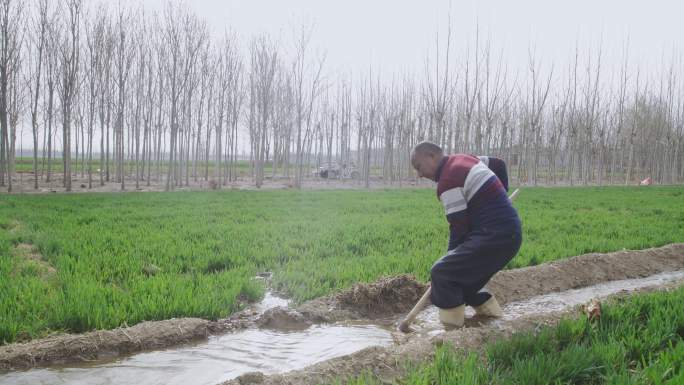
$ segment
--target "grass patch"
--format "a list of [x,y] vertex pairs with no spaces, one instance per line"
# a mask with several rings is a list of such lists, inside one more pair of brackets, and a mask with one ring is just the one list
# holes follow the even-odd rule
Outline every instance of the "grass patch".
[[[602,318],[596,322],[588,321],[586,317],[562,320],[557,326],[543,328],[537,333],[518,333],[510,339],[489,343],[481,354],[456,351],[446,345],[436,350],[434,359],[424,365],[410,368],[408,375],[396,383],[408,385],[474,384],[520,385],[573,384],[672,384],[684,384],[684,306],[684,287],[672,292],[662,292],[638,295],[603,307]],[[380,381],[366,374],[345,384],[352,385],[381,385]]]

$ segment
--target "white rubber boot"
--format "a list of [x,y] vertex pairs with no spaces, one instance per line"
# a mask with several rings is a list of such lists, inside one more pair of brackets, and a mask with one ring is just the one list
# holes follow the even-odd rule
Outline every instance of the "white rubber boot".
[[465,305],[461,305],[456,307],[447,309],[439,308],[439,319],[442,324],[446,327],[453,328],[458,328],[464,326],[465,316]]
[[494,296],[491,296],[488,300],[481,305],[474,307],[475,311],[477,315],[490,317],[499,318],[503,317],[503,312],[500,306]]

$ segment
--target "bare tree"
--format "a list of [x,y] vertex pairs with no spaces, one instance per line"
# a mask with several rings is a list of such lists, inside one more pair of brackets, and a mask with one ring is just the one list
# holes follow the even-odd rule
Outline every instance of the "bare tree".
[[178,108],[179,100],[182,89],[181,69],[183,64],[184,59],[181,42],[181,31],[175,20],[182,20],[185,15],[170,5],[165,11],[164,18],[165,27],[163,45],[168,48],[168,56],[164,62],[164,67],[168,80],[168,87],[170,87],[169,102],[170,100],[170,121],[169,156],[166,183],[166,191],[170,190],[174,184],[172,181],[175,159],[175,154],[177,142],[178,120]]
[[132,14],[120,9],[118,13],[117,20],[115,28],[116,38],[114,46],[114,64],[116,72],[114,79],[117,90],[117,97],[114,139],[115,153],[114,157],[117,163],[116,172],[116,179],[120,184],[121,190],[125,190],[125,152],[124,129],[126,98],[127,87],[129,80],[130,71],[133,64],[135,51],[133,48],[134,40],[134,35],[130,32],[133,21]]
[[47,169],[46,174],[46,183],[51,181],[53,150],[53,135],[54,137],[53,125],[55,117],[55,95],[56,87],[59,81],[59,41],[61,33],[61,29],[57,23],[59,14],[55,11],[51,16],[50,20],[47,27],[48,31],[45,48],[46,52],[45,63],[46,64],[45,71],[46,86],[45,95],[45,117],[47,129],[46,136]]
[[[227,138],[225,162],[228,168],[224,180],[224,185],[227,179],[234,181],[237,177],[237,172],[238,152],[239,148],[238,143],[238,132],[239,124],[246,95],[246,81],[244,75],[244,64],[235,49],[225,51],[226,59],[231,58],[228,62],[232,62],[231,79],[228,96],[229,104],[229,113],[227,116],[227,127],[229,131]],[[234,43],[230,46],[234,47]]]
[[257,187],[262,187],[264,176],[264,164],[267,154],[268,129],[273,111],[273,104],[275,87],[276,71],[278,67],[278,52],[274,44],[267,37],[261,37],[253,40],[250,49],[251,62],[250,77],[251,98],[250,105],[253,111],[249,114],[253,116],[251,134],[254,152],[255,164],[255,182]]
[[321,91],[322,73],[325,61],[325,55],[320,55],[312,65],[309,61],[308,53],[313,27],[309,26],[303,25],[300,30],[295,36],[295,58],[292,71],[292,76],[294,95],[294,101],[296,113],[295,121],[296,129],[295,149],[296,159],[296,171],[294,184],[297,188],[301,188],[303,175],[306,143],[311,132],[311,123],[313,112],[315,102]]
[[10,133],[11,128],[9,120],[12,106],[12,82],[19,70],[19,65],[22,35],[23,3],[11,0],[1,0],[0,5],[0,186],[5,186],[5,174],[7,178],[8,193],[12,191],[12,187],[14,172],[14,132]]
[[[104,66],[108,64],[109,56],[105,47],[107,36],[107,21],[104,8],[99,8],[93,21],[86,20],[86,25],[85,29],[86,37],[87,54],[85,62],[87,85],[87,117],[88,141],[87,158],[88,188],[92,189],[92,178],[93,144],[94,129],[98,102],[100,102],[100,120],[103,124],[104,116],[104,102],[100,97],[106,90],[101,89],[108,85],[107,80],[102,78],[105,76]],[[105,133],[103,128],[101,135],[101,151],[104,155],[103,140]],[[103,184],[102,173],[100,171],[100,183]]]
[[82,9],[82,4],[81,0],[68,0],[66,12],[67,27],[60,39],[59,55],[60,75],[61,78],[58,84],[62,113],[62,153],[64,176],[64,186],[67,191],[71,191],[72,177],[71,158],[72,114],[74,107],[75,96],[78,90],[80,54],[80,20]]
[[47,0],[40,0],[37,5],[38,9],[38,15],[34,19],[32,23],[33,30],[32,43],[32,56],[35,60],[35,66],[29,65],[26,82],[31,96],[31,117],[33,144],[33,159],[34,189],[38,189],[38,143],[39,139],[38,128],[38,111],[40,96],[41,82],[43,71],[42,66],[44,61],[47,30],[48,26],[48,9]]
[[534,137],[534,156],[532,177],[536,186],[538,179],[538,168],[542,144],[541,140],[542,136],[542,121],[547,100],[551,84],[553,73],[553,67],[549,72],[545,84],[540,82],[543,80],[539,78],[539,68],[535,61],[534,54],[530,53],[531,89],[530,87],[531,99],[530,104],[526,106],[526,114],[531,132]]
[[[616,168],[616,163],[622,139],[622,135],[625,125],[626,109],[628,85],[628,60],[627,49],[625,49],[623,63],[620,70],[620,80],[617,98],[616,123],[616,128],[613,136],[612,151],[609,171],[610,175],[609,183],[613,185]],[[623,158],[621,155],[620,157],[621,161]]]
[[[48,0],[37,0],[29,6],[18,0],[0,0],[0,185],[16,191],[14,176],[16,144],[21,142],[22,120],[31,121],[33,190],[54,178],[53,161],[61,155],[64,189],[71,190],[72,179],[86,176],[91,189],[96,165],[93,146],[99,137],[100,186],[112,180],[124,190],[126,183],[164,183],[167,190],[211,179],[219,188],[242,177],[241,159],[249,159],[254,183],[258,186],[265,184],[267,166],[273,179],[283,175],[301,188],[310,164],[327,162],[349,167],[355,162],[366,187],[376,178],[386,183],[415,178],[408,157],[410,149],[418,140],[433,140],[450,152],[481,152],[502,157],[509,165],[512,180],[522,183],[582,184],[627,183],[649,176],[658,183],[680,183],[684,175],[684,84],[678,72],[682,63],[677,51],[663,57],[660,68],[631,69],[626,50],[617,72],[603,62],[601,47],[582,54],[578,43],[565,71],[557,74],[530,50],[526,72],[507,66],[503,51],[497,52],[491,38],[481,39],[480,28],[462,53],[452,49],[451,23],[436,38],[436,51],[426,57],[424,76],[385,74],[386,82],[373,70],[358,74],[337,73],[330,82],[322,75],[326,58],[312,47],[313,27],[306,24],[294,31],[293,47],[286,47],[267,35],[256,37],[243,53],[238,36],[228,33],[223,41],[212,40],[206,22],[185,7],[169,3],[161,14],[146,19],[144,9],[85,4],[82,0],[68,0],[53,7]],[[53,129],[56,119],[61,119],[62,130]]]

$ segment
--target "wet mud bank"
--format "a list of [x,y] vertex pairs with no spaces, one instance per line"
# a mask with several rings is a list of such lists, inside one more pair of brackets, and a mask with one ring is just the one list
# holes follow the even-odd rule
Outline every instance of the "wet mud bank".
[[[142,385],[163,383],[167,385],[212,385],[237,378],[237,383],[279,383],[290,380],[294,383],[315,383],[328,381],[326,376],[351,377],[359,374],[358,366],[377,365],[376,372],[388,376],[401,374],[401,362],[430,358],[431,346],[445,342],[455,342],[458,346],[477,347],[481,340],[478,336],[506,336],[509,331],[525,330],[524,320],[549,321],[554,320],[553,315],[589,303],[582,311],[589,316],[600,316],[600,300],[617,294],[624,295],[653,288],[661,289],[684,283],[684,269],[635,279],[610,281],[587,287],[537,296],[504,305],[504,319],[478,318],[469,313],[467,328],[454,336],[460,340],[452,341],[437,319],[436,307],[429,307],[418,316],[413,334],[405,334],[372,323],[348,321],[331,324],[314,325],[303,330],[278,330],[251,328],[209,337],[207,341],[192,343],[170,349],[145,352],[114,360],[75,364],[13,372],[0,376],[0,385],[65,384],[123,385],[133,383]],[[270,319],[268,310],[263,318]],[[491,333],[481,334],[481,329]],[[391,366],[392,356],[395,364]]]
[[[528,300],[512,302],[504,307],[505,317],[501,319],[478,320],[468,327],[431,334],[416,333],[404,335],[403,340],[389,346],[373,346],[348,355],[338,357],[311,365],[305,368],[268,376],[258,372],[251,372],[222,383],[220,385],[308,385],[339,384],[365,373],[370,373],[384,383],[394,383],[406,374],[406,367],[423,363],[433,358],[435,347],[447,343],[462,351],[476,352],[482,350],[491,341],[511,338],[514,333],[536,331],[542,327],[555,325],[560,319],[591,316],[591,305],[598,304],[602,301],[614,301],[639,293],[662,290],[671,290],[684,286],[684,269],[676,272],[663,273],[643,278],[615,281],[579,289],[572,289],[565,292],[535,296]],[[593,299],[590,306],[585,307],[584,303],[595,296],[602,300]],[[436,319],[436,315],[433,311],[432,318],[433,323]]]
[[[487,286],[501,304],[527,299],[534,296],[594,285],[608,281],[642,278],[664,272],[684,269],[684,244],[673,244],[662,247],[635,251],[622,251],[611,253],[592,253],[525,268],[501,271],[494,276]],[[408,312],[422,295],[427,287],[407,274],[399,277],[385,278],[369,284],[358,284],[338,294],[309,301],[295,309],[312,322],[334,322],[343,320],[370,319],[381,323],[388,318]]]
[[78,334],[60,334],[23,343],[18,343],[0,346],[0,375],[6,371],[73,363],[106,360],[125,355],[139,352],[162,349],[205,339],[210,336],[253,327],[266,309],[260,309],[261,306],[271,307],[282,306],[288,302],[268,296],[263,301],[235,314],[229,318],[213,321],[197,318],[183,318],[155,321],[145,321],[130,327],[122,327],[110,330],[100,330]]

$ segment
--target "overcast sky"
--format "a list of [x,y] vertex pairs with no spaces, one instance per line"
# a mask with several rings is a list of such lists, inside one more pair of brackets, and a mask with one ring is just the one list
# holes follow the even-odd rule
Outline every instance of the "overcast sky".
[[[664,51],[669,56],[673,47],[681,47],[684,37],[684,1],[678,0],[572,0],[414,0],[198,0],[187,3],[199,16],[207,20],[217,37],[227,26],[243,36],[243,41],[260,32],[267,32],[280,37],[283,43],[291,41],[292,27],[308,20],[316,24],[313,45],[327,51],[328,70],[365,70],[372,66],[388,73],[422,70],[427,52],[434,49],[437,31],[444,33],[451,7],[455,52],[474,38],[475,26],[479,24],[482,35],[490,35],[496,46],[503,49],[508,63],[517,67],[525,63],[530,45],[534,46],[540,59],[565,66],[574,52],[575,42],[579,43],[580,50],[594,49],[603,41],[605,62],[609,65],[619,63],[625,43],[629,37],[630,57],[634,63],[639,62],[643,66],[659,63]],[[133,4],[141,3],[148,9],[160,10],[167,0],[122,0]]]
[[[386,77],[408,73],[422,75],[427,53],[433,52],[438,31],[443,38],[451,10],[455,60],[460,61],[466,45],[473,42],[477,25],[483,38],[490,37],[497,51],[503,49],[506,64],[514,71],[525,72],[529,47],[536,47],[537,58],[548,64],[553,62],[556,74],[565,70],[572,59],[576,42],[583,57],[603,43],[604,74],[608,83],[615,72],[605,69],[619,66],[625,44],[628,40],[631,65],[640,67],[641,71],[655,75],[660,73],[662,58],[669,63],[673,48],[680,53],[684,45],[684,0],[459,0],[262,0],[194,0],[186,3],[196,14],[208,22],[215,38],[219,38],[228,27],[240,36],[239,40],[244,43],[257,34],[265,32],[277,38],[285,46],[291,44],[293,28],[305,22],[316,24],[312,45],[327,52],[326,70],[331,74],[343,72],[368,73],[369,67]],[[141,5],[148,11],[160,11],[169,0],[118,0],[125,5]],[[30,130],[25,129],[19,140],[29,142]],[[95,4],[101,0],[86,0]],[[681,60],[677,69],[681,74]]]

